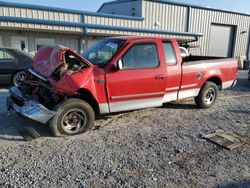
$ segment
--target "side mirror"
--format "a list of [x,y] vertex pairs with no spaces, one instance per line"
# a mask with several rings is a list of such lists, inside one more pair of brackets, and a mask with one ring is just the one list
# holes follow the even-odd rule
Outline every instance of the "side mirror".
[[114,66],[115,70],[122,70],[123,68],[123,63],[122,59],[119,59],[115,64]]

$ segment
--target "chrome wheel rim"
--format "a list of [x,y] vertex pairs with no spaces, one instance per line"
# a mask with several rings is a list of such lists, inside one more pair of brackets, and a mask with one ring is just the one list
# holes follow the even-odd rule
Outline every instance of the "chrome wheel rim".
[[14,85],[16,86],[20,86],[23,81],[24,81],[26,74],[24,71],[19,71],[21,72],[16,73],[13,80],[14,81]]
[[215,89],[211,88],[209,88],[206,93],[205,96],[205,103],[208,105],[212,104],[214,102],[216,95]]
[[87,117],[86,113],[82,110],[78,109],[71,109],[73,110],[69,110],[67,113],[66,112],[62,118],[61,122],[61,126],[63,130],[64,131],[68,134],[76,134],[78,133],[85,127],[86,123]]

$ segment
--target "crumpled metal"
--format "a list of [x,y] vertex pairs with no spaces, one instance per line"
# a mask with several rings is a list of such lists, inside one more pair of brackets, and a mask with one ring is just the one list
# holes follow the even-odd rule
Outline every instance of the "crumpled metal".
[[75,56],[83,62],[90,66],[92,66],[92,64],[87,60],[73,50],[69,48],[59,45],[54,45],[56,46],[51,46],[41,47],[36,54],[33,61],[33,69],[40,74],[48,78],[53,74],[55,70],[61,66],[63,64],[67,62],[64,62],[64,53],[67,52],[68,52]]
[[59,66],[63,64],[63,47],[59,45],[57,46],[52,46],[44,47],[40,48],[34,58],[33,65],[33,69],[40,74],[48,78],[49,77],[53,74],[53,73]]

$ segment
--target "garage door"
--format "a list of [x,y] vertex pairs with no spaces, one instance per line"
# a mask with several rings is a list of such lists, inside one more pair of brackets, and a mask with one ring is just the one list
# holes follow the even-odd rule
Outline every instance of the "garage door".
[[233,57],[233,53],[235,34],[235,28],[234,26],[222,25],[212,24],[211,27],[210,39],[209,48],[209,56],[228,57]]

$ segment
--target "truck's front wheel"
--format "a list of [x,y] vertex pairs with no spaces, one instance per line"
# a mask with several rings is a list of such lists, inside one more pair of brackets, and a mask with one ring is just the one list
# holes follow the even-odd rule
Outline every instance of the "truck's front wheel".
[[206,82],[200,91],[199,95],[196,97],[195,98],[195,102],[198,107],[203,108],[209,108],[213,105],[217,98],[218,92],[218,87],[215,83],[211,82]]
[[56,136],[75,135],[80,134],[92,128],[94,124],[95,115],[93,110],[91,106],[87,103],[86,102],[79,99],[69,99],[63,103],[57,110],[57,112],[54,117],[50,120],[49,125],[50,123],[50,129],[53,135]]

